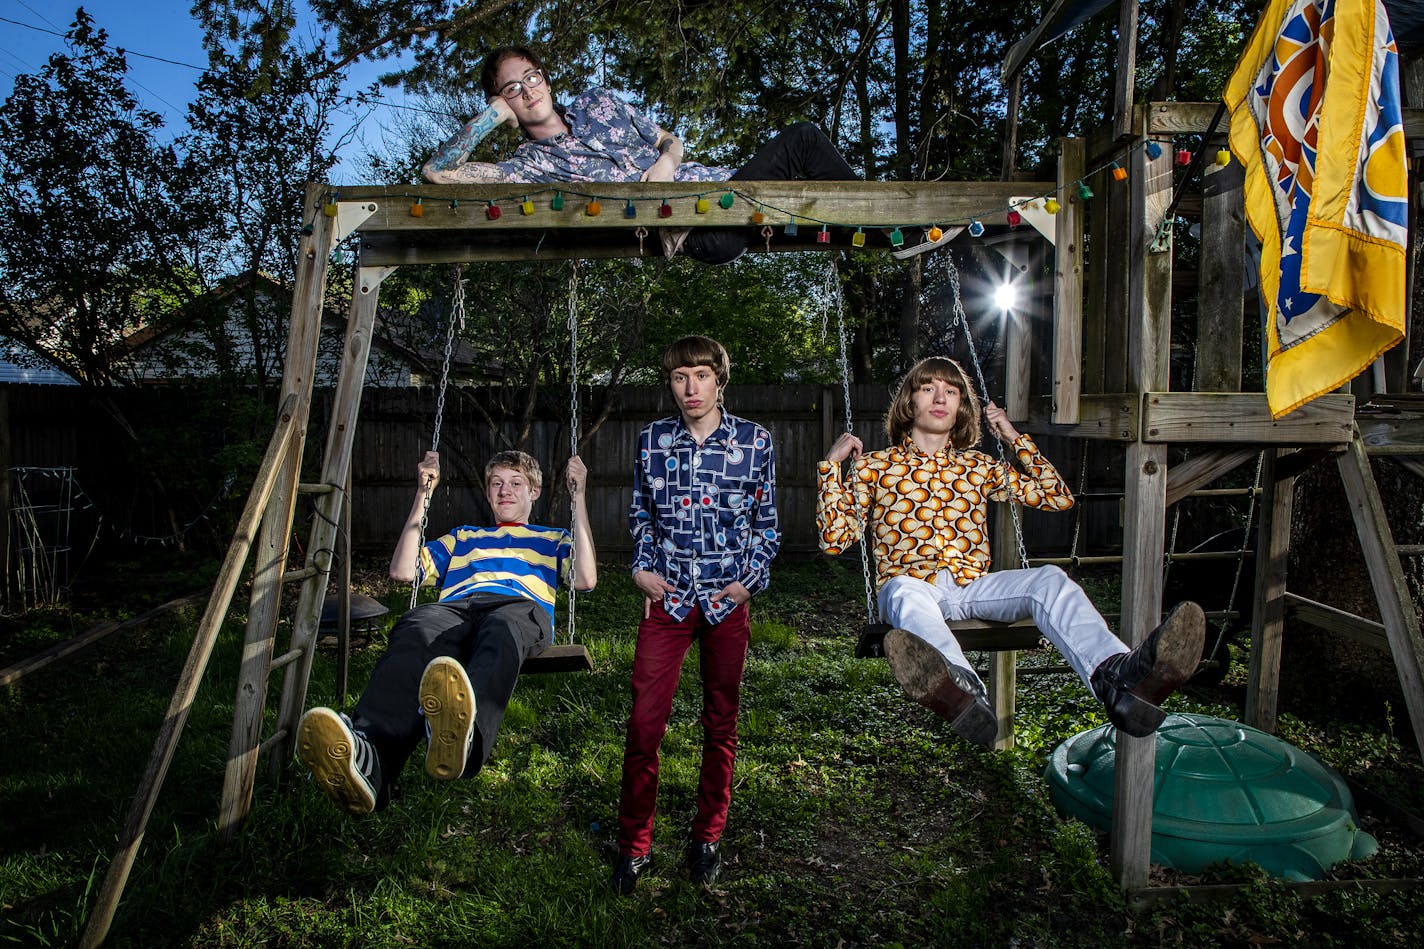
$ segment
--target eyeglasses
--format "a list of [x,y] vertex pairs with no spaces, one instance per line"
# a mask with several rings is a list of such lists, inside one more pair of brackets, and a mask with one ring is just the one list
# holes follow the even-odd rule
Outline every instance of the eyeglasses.
[[538,70],[532,70],[520,80],[508,82],[498,91],[506,100],[513,100],[519,98],[527,90],[537,89],[545,83],[545,76]]

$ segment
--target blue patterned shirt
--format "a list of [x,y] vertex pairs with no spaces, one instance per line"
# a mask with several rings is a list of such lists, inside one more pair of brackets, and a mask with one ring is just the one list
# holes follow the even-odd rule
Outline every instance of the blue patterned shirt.
[[[660,157],[656,144],[659,132],[658,125],[608,89],[596,87],[577,95],[561,114],[570,131],[545,139],[530,139],[519,146],[510,159],[495,163],[507,180],[516,182],[587,181],[638,181],[644,171]],[[731,178],[733,170],[684,161],[674,175],[675,181],[725,181]]]
[[779,549],[781,538],[775,504],[775,475],[772,439],[764,427],[723,412],[720,426],[699,446],[679,415],[650,423],[640,432],[629,527],[635,543],[632,571],[652,570],[673,585],[677,592],[665,594],[662,605],[672,619],[683,620],[696,605],[711,624],[720,622],[737,607],[729,597],[713,603],[711,597],[735,580],[755,595],[767,586],[770,564]]
[[524,524],[502,524],[492,527],[463,526],[426,543],[420,554],[420,576],[423,584],[440,584],[440,602],[459,600],[478,592],[525,597],[540,603],[553,623],[555,594],[560,578],[566,576],[572,551],[571,537],[568,530]]

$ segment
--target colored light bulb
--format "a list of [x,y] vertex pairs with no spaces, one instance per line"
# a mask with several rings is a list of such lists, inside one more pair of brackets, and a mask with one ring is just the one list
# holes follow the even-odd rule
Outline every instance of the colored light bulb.
[[816,236],[816,240],[818,244],[828,244],[830,240],[830,236],[826,226],[823,225],[821,229]]
[[1217,166],[1225,167],[1230,164],[1232,156],[1230,150],[1226,148],[1222,148],[1217,151],[1215,159]]
[[665,200],[660,205],[658,211],[658,216],[661,218],[667,218],[671,216],[673,212],[672,206]]
[[942,229],[936,225],[930,227],[926,234],[930,242],[935,242],[940,240],[943,235]]
[[891,233],[889,237],[892,247],[897,248],[904,246],[905,239],[901,229],[897,226]]
[[1155,160],[1161,157],[1162,151],[1161,145],[1158,142],[1149,140],[1145,145],[1145,153],[1150,160]]
[[418,217],[423,217],[424,210],[421,198],[417,197],[409,210],[410,216],[420,218]]
[[535,210],[534,203],[527,197],[521,202],[520,209],[522,214],[526,216],[532,215]]
[[628,200],[625,205],[624,213],[624,217],[630,219],[635,218],[637,214],[636,208],[632,200]]
[[979,237],[983,235],[985,227],[981,221],[976,219],[971,221],[969,228],[969,232],[972,237]]
[[565,204],[564,197],[561,192],[556,191],[550,203],[551,209],[555,211],[559,211],[563,209]]
[[601,212],[601,203],[595,198],[589,201],[586,207],[585,212],[587,216],[598,216]]
[[696,214],[707,214],[710,208],[710,204],[705,197],[700,197],[696,200],[695,207]]
[[1022,221],[1022,217],[1019,211],[1011,209],[1007,213],[1006,217],[1008,225],[1012,228],[1014,228],[1020,225]]
[[1079,181],[1077,185],[1077,196],[1079,200],[1086,201],[1093,198],[1094,194],[1085,181]]
[[1117,163],[1113,162],[1111,170],[1111,174],[1114,180],[1120,182],[1126,180],[1128,176],[1127,170]]
[[852,245],[855,247],[863,247],[865,244],[866,238],[862,228],[857,228],[856,232],[852,235]]
[[1190,164],[1192,159],[1191,152],[1185,148],[1177,150],[1175,157],[1175,163],[1179,166],[1185,166]]
[[794,218],[785,225],[784,234],[789,237],[798,235],[798,226]]
[[487,205],[486,212],[487,219],[492,220],[497,220],[501,218],[502,214],[502,209],[496,204],[491,202]]
[[723,194],[719,200],[720,207],[724,209],[729,209],[733,206],[735,199],[733,192],[730,191]]
[[336,217],[340,208],[334,199],[325,204],[323,208],[324,215],[328,217]]
[[758,209],[751,214],[751,222],[758,225],[763,223],[765,220],[765,215],[762,210]]

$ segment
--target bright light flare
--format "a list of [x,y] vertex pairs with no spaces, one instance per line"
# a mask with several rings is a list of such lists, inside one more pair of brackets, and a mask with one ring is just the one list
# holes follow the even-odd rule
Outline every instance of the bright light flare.
[[994,289],[994,304],[997,309],[1006,312],[1013,309],[1017,302],[1017,291],[1011,283],[1004,283]]

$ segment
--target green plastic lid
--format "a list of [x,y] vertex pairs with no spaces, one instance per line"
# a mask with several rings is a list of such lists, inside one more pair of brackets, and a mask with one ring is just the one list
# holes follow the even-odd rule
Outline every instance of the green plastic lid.
[[[1374,838],[1359,828],[1350,792],[1337,772],[1307,753],[1265,732],[1226,719],[1190,714],[1170,714],[1156,733],[1152,861],[1184,872],[1197,873],[1216,862],[1255,862],[1271,875],[1294,880],[1320,879],[1335,862],[1372,856],[1379,848]],[[1112,825],[1116,731],[1108,725],[1076,735],[1056,747],[1045,770],[1052,798],[1059,809],[1105,831]]]

